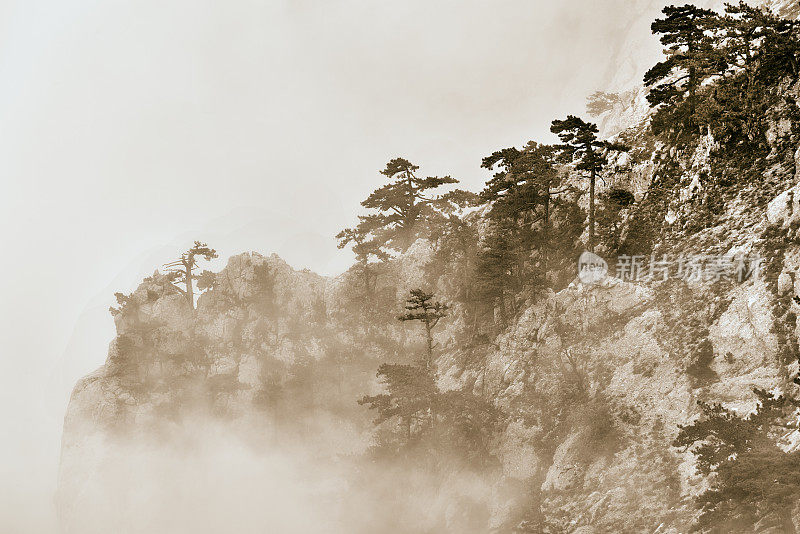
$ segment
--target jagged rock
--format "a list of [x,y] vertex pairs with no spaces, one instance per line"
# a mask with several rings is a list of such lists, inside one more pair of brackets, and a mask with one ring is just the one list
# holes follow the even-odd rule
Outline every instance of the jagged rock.
[[781,371],[774,362],[777,349],[777,339],[772,330],[771,297],[763,280],[757,280],[752,283],[743,284],[734,288],[731,295],[732,299],[726,310],[715,323],[709,327],[709,338],[714,348],[714,358],[710,367],[719,377],[710,390],[721,400],[731,403],[731,407],[746,411],[752,409],[754,400],[749,393],[753,385],[768,388],[780,380]]
[[429,263],[434,250],[432,243],[424,239],[417,239],[403,254],[399,266],[398,276],[404,283],[398,285],[398,298],[404,300],[407,298],[407,294],[410,289],[415,289],[424,286],[424,266]]
[[766,133],[767,140],[770,145],[773,145],[777,143],[781,140],[789,136],[791,132],[792,122],[788,117],[780,117],[770,123]]
[[[141,429],[160,424],[159,410],[168,408],[179,399],[177,391],[142,393],[147,377],[168,382],[181,378],[214,381],[213,407],[246,421],[257,420],[259,399],[278,394],[289,380],[305,380],[289,371],[298,362],[322,361],[331,341],[316,337],[325,328],[345,347],[358,337],[330,319],[346,308],[348,278],[332,280],[292,270],[282,262],[251,253],[229,263],[234,269],[218,273],[219,286],[201,296],[194,316],[178,294],[149,280],[137,298],[136,321],[159,323],[151,333],[137,331],[125,311],[118,316],[124,332],[110,345],[107,365],[75,386],[65,426],[60,505],[67,517],[90,505],[73,489],[102,476],[104,430],[113,424],[133,425]],[[673,430],[693,416],[697,391],[656,333],[667,326],[649,287],[608,277],[599,283],[586,285],[576,282],[558,293],[550,292],[528,307],[485,355],[485,373],[464,367],[457,348],[443,351],[438,366],[449,390],[468,386],[481,395],[496,395],[499,405],[509,407],[520,402],[534,378],[543,395],[553,394],[563,386],[565,354],[572,354],[587,376],[587,392],[609,400],[635,434],[650,435],[658,427]],[[491,523],[500,526],[513,519],[533,496],[517,489],[548,494],[566,492],[585,505],[592,523],[621,513],[602,496],[613,495],[620,503],[630,498],[622,489],[638,473],[647,473],[651,463],[643,453],[651,450],[639,443],[627,443],[611,457],[605,440],[586,424],[593,419],[592,414],[577,421],[549,459],[534,446],[541,429],[515,420],[492,446],[502,468],[502,480],[492,487]],[[779,380],[782,371],[774,361],[775,341],[771,328],[771,296],[764,283],[754,281],[732,288],[729,307],[708,330],[714,353],[712,367],[720,379],[705,390],[705,398],[744,408],[752,401],[751,385],[769,386]],[[182,344],[192,331],[205,338],[203,356],[183,363],[167,359],[148,366],[148,371],[131,371],[131,359],[153,357],[148,344],[173,358],[188,348]],[[668,448],[658,452],[678,467],[672,468],[686,496],[697,491],[690,454],[680,457]],[[407,287],[420,280],[430,249],[420,244],[409,258],[413,266],[397,270],[396,280]],[[277,285],[271,293],[274,306],[266,306],[252,268],[267,264]],[[577,352],[564,331],[590,333],[595,336],[590,353]],[[458,323],[444,323],[438,339],[451,339]],[[635,497],[660,502],[659,486],[651,482],[650,495]],[[314,315],[321,299],[326,313]],[[617,411],[608,424],[621,425]],[[324,326],[307,327],[309,321],[324,321]],[[530,370],[533,363],[540,367],[535,378]],[[463,508],[452,508],[455,519]]]
[[778,224],[784,227],[800,219],[800,184],[783,192],[770,202],[767,207],[767,218],[770,224]]
[[800,184],[800,147],[794,152],[795,173],[794,178],[794,182]]
[[639,125],[646,119],[650,112],[650,106],[646,99],[647,90],[643,87],[636,88],[618,93],[616,99],[609,108],[597,117],[597,123],[603,137],[610,138],[631,127]]
[[[666,335],[675,326],[656,296],[656,286],[608,277],[595,284],[574,283],[521,305],[521,311],[495,339],[465,357],[463,315],[456,305],[437,330],[439,385],[444,390],[467,390],[493,402],[516,417],[489,446],[500,467],[495,481],[454,479],[473,493],[447,506],[447,524],[457,525],[465,510],[487,495],[491,526],[500,530],[531,502],[564,497],[578,519],[570,523],[575,532],[635,531],[626,521],[636,512],[671,523],[656,532],[683,532],[692,515],[686,503],[708,486],[695,472],[693,455],[669,447],[678,427],[697,415],[697,400],[720,402],[743,413],[753,408],[752,386],[771,388],[797,371],[777,362],[777,337],[773,331],[773,296],[762,281],[754,280],[712,293],[706,288],[693,287],[713,312],[729,300],[727,308],[702,326],[711,377],[699,383],[689,375],[680,340]],[[324,407],[306,422],[305,437],[334,430],[349,455],[370,441],[362,428],[342,430],[326,410],[341,410],[331,392],[353,396],[381,392],[373,371],[382,361],[397,361],[422,338],[419,330],[393,321],[378,325],[379,335],[350,320],[360,281],[351,271],[333,279],[293,269],[278,257],[249,253],[231,257],[225,269],[213,276],[214,287],[200,296],[195,311],[164,275],[156,273],[132,293],[129,306],[115,315],[118,337],[110,344],[107,364],[75,385],[65,420],[59,500],[67,526],[80,533],[70,519],[97,505],[83,490],[86,481],[103,480],[103,466],[115,463],[106,438],[114,432],[145,433],[177,424],[173,413],[185,405],[212,409],[227,425],[259,429],[262,447],[281,429],[275,421],[295,415],[266,409],[282,397],[290,399],[281,408],[318,403]],[[681,174],[679,197],[686,201],[714,192],[703,176],[710,171],[716,140],[706,135],[692,151],[659,144],[647,162],[626,153],[612,160],[615,167],[633,167],[599,182],[597,187],[626,187],[641,201],[658,162],[673,157]],[[435,254],[433,244],[421,239],[388,265],[381,279],[400,304],[409,290],[430,282],[427,268]],[[785,191],[766,206],[767,222],[786,226],[800,219],[800,186],[791,184],[791,161],[768,168],[766,181],[783,180]],[[583,400],[568,405],[572,411],[550,439],[536,417],[516,416],[542,399],[559,398],[570,378],[577,383]],[[752,212],[763,227],[763,202],[757,209],[745,198],[714,231],[723,250],[752,252],[762,226],[731,229],[736,213]],[[796,251],[788,248],[777,289],[783,294],[792,289],[792,274],[800,269]],[[628,105],[638,126],[644,128],[649,110],[642,91],[633,92]],[[665,220],[681,228],[692,206],[668,205]],[[768,135],[773,144],[787,140],[791,130],[779,115]],[[343,367],[356,353],[361,359],[359,390]],[[602,129],[613,131],[627,110],[613,109]],[[308,387],[315,372],[336,378],[322,388]],[[452,281],[437,280],[437,296],[454,289]],[[486,205],[473,214],[480,228]],[[553,441],[547,452],[537,445],[545,438]],[[609,528],[615,521],[626,528]]]
[[575,488],[582,483],[588,460],[591,456],[591,438],[587,430],[580,430],[570,435],[556,450],[550,467],[542,484],[542,491],[563,491]]
[[797,19],[800,15],[800,6],[793,0],[762,0],[761,3],[763,6],[784,17]]
[[163,324],[173,331],[183,331],[191,326],[193,319],[192,309],[186,299],[182,295],[172,294],[161,297],[153,304],[151,312],[152,320]]
[[508,477],[523,480],[537,476],[543,468],[541,459],[532,445],[537,433],[534,428],[526,427],[519,420],[511,423],[503,435],[502,440],[498,447],[498,455],[502,463],[504,474]]
[[787,272],[782,272],[779,276],[777,282],[777,290],[779,295],[784,295],[788,293],[793,289],[794,285],[791,274]]

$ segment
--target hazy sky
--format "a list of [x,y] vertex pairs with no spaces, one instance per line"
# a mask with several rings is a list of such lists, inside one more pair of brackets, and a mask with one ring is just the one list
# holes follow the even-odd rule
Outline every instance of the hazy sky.
[[49,525],[61,420],[72,383],[102,363],[114,326],[106,311],[116,291],[130,292],[140,279],[198,239],[206,240],[225,257],[246,250],[278,253],[294,265],[333,275],[347,267],[350,255],[336,250],[333,234],[354,220],[359,201],[381,182],[377,171],[392,157],[403,156],[420,165],[425,174],[450,174],[476,190],[487,177],[479,168],[481,157],[500,147],[548,137],[549,120],[584,111],[585,96],[595,90],[634,83],[660,49],[647,28],[663,2],[622,0],[520,1],[326,1],[23,0],[0,2],[0,221],[2,225],[0,404],[0,531],[41,532]]

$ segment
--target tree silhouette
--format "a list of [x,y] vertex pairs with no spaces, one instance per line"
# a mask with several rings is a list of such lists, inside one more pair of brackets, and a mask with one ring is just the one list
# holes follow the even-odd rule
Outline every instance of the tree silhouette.
[[369,219],[364,219],[354,228],[346,228],[337,234],[338,248],[342,249],[350,245],[358,263],[358,270],[364,285],[364,294],[369,300],[373,295],[377,275],[371,267],[371,263],[375,261],[385,261],[390,256],[382,249],[380,244],[371,234]]
[[590,183],[589,194],[589,237],[588,250],[593,251],[595,242],[595,186],[597,174],[602,171],[608,160],[609,153],[613,151],[626,151],[630,149],[619,143],[614,143],[597,138],[599,130],[596,124],[586,122],[577,116],[570,115],[564,120],[553,120],[551,126],[551,131],[559,136],[563,144],[558,146],[561,157],[564,161],[574,163],[576,170],[589,172]]
[[[419,178],[415,172],[420,168],[403,158],[395,158],[388,162],[386,168],[379,173],[389,179],[388,183],[372,192],[360,205],[374,212],[359,217],[358,231],[365,237],[364,242],[371,241],[381,247],[386,247],[402,252],[410,246],[423,221],[436,214],[438,208],[445,204],[458,201],[461,197],[451,194],[445,197],[436,197],[429,193],[443,185],[457,183],[455,179],[448,176]],[[371,239],[366,239],[366,235],[370,235]]]
[[663,8],[664,18],[655,20],[651,26],[652,33],[661,35],[660,42],[667,47],[665,51],[666,59],[658,63],[644,74],[644,85],[650,89],[647,99],[652,106],[663,104],[674,106],[688,99],[690,124],[694,120],[697,96],[697,90],[705,79],[714,74],[719,74],[725,70],[725,61],[715,48],[714,31],[719,29],[721,19],[715,12],[688,4],[680,7],[670,6]]
[[357,402],[362,405],[368,405],[370,409],[376,410],[378,416],[374,423],[379,425],[397,416],[405,429],[405,440],[408,444],[411,440],[414,427],[422,429],[426,427],[428,422],[432,420],[432,407],[438,392],[434,376],[428,370],[412,365],[384,364],[379,365],[377,375],[386,388],[386,393],[373,396],[364,396]]
[[711,487],[696,497],[701,513],[692,530],[699,532],[748,532],[758,524],[767,531],[768,522],[778,532],[795,533],[792,510],[800,493],[800,451],[785,451],[776,444],[779,438],[797,427],[796,416],[800,401],[755,388],[758,404],[754,413],[742,416],[718,404],[700,403],[701,416],[689,425],[681,425],[673,446],[691,450],[697,456],[697,470],[704,475],[715,474]]
[[432,330],[438,324],[439,320],[447,315],[448,306],[437,301],[432,302],[434,295],[431,293],[427,293],[420,289],[415,289],[410,291],[410,298],[407,299],[405,309],[409,311],[397,318],[401,321],[420,321],[425,328],[427,345],[427,358],[425,362],[426,369],[430,369],[432,365],[433,355],[433,347]]
[[[208,261],[218,257],[216,250],[209,248],[207,244],[199,241],[195,241],[193,247],[183,253],[179,259],[164,265],[168,272],[171,273],[171,280],[174,286],[186,297],[192,308],[194,308],[194,283],[197,277],[194,271],[197,267],[197,258],[202,258]],[[178,284],[183,284],[184,288],[178,287]]]
[[488,217],[495,220],[509,218],[516,222],[521,234],[519,240],[525,247],[524,253],[529,254],[534,249],[538,252],[542,271],[546,272],[548,253],[552,246],[552,212],[554,204],[562,194],[576,192],[575,188],[562,182],[562,173],[558,172],[556,157],[557,153],[556,147],[530,141],[521,150],[513,147],[497,151],[483,159],[481,166],[488,169],[498,168],[498,172],[487,183],[480,197],[493,203]]

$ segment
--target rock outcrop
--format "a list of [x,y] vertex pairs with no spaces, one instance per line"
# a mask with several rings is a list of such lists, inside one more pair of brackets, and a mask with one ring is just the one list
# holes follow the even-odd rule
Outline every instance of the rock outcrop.
[[[231,257],[193,307],[163,274],[153,273],[114,310],[117,335],[110,345],[105,365],[76,384],[65,419],[58,502],[66,532],[110,532],[126,520],[117,516],[158,507],[137,501],[137,492],[117,487],[118,480],[139,481],[142,449],[194,450],[185,443],[235,436],[244,449],[260,452],[301,448],[309,469],[300,471],[315,493],[292,496],[323,503],[326,532],[350,532],[347,495],[365,496],[343,473],[357,471],[350,462],[369,447],[375,431],[369,413],[354,401],[381,390],[374,373],[380,362],[405,363],[423,347],[422,332],[395,319],[410,288],[427,287],[454,305],[435,333],[438,385],[441,389],[467,391],[500,407],[509,419],[489,448],[499,467],[488,480],[457,472],[434,492],[409,496],[436,509],[443,518],[419,517],[429,532],[443,525],[460,532],[470,509],[490,532],[539,532],[531,511],[547,515],[557,532],[687,532],[695,514],[692,499],[710,484],[696,473],[693,454],[671,446],[679,428],[699,414],[698,401],[718,403],[743,415],[755,407],[754,387],[779,392],[789,388],[799,366],[790,348],[797,346],[800,285],[800,139],[786,109],[800,100],[800,85],[782,87],[783,102],[769,113],[768,154],[751,162],[753,178],[733,187],[721,186],[708,176],[727,178],[741,168],[718,168],[718,143],[709,132],[688,146],[669,146],[646,138],[648,115],[642,89],[623,93],[601,118],[604,130],[634,144],[634,150],[614,160],[597,192],[624,186],[639,201],[665,187],[676,192],[636,222],[630,212],[623,214],[626,243],[648,242],[660,257],[712,256],[727,261],[740,255],[761,256],[763,266],[743,279],[704,277],[688,281],[625,280],[611,276],[591,285],[576,280],[562,289],[531,296],[501,333],[479,343],[465,339],[467,312],[459,300],[459,265],[437,265],[436,245],[423,239],[383,267],[378,286],[370,289],[357,268],[333,279],[293,269],[277,257],[252,253]],[[475,211],[467,223],[481,227],[485,209]],[[781,12],[796,10],[795,3],[771,2]],[[114,512],[99,521],[95,514],[99,504]],[[785,447],[796,448],[800,438],[787,434]],[[261,478],[280,477],[270,468]],[[665,235],[653,235],[652,228],[665,228]]]
[[[774,298],[765,281],[756,278],[723,288],[702,284],[681,291],[667,284],[632,283],[610,277],[595,285],[574,284],[533,303],[475,364],[465,364],[462,349],[456,345],[457,316],[436,335],[443,348],[438,361],[441,388],[468,388],[506,408],[528,405],[535,424],[518,419],[510,423],[494,450],[503,467],[495,489],[522,487],[527,498],[512,497],[491,504],[492,522],[500,532],[519,520],[534,501],[570,517],[570,528],[633,529],[671,517],[673,531],[683,531],[690,516],[686,499],[703,488],[705,482],[693,473],[693,456],[670,448],[678,427],[697,414],[696,400],[721,402],[743,412],[753,408],[752,387],[779,388],[790,379],[790,371],[778,357],[770,304]],[[278,258],[247,254],[231,258],[193,310],[165,277],[157,272],[126,298],[115,316],[118,334],[109,347],[107,364],[76,384],[65,420],[59,502],[67,530],[86,527],[81,520],[96,504],[97,492],[84,489],[102,487],[110,465],[119,460],[112,443],[144,436],[165,436],[198,414],[214,414],[229,427],[268,448],[276,431],[336,455],[362,451],[369,444],[370,423],[353,401],[360,394],[375,391],[374,368],[417,338],[387,317],[382,337],[364,341],[369,325],[348,322],[348,297],[356,280],[347,274],[335,280],[292,269]],[[421,242],[396,263],[397,294],[421,280],[430,257],[430,246]],[[579,407],[561,428],[547,428],[543,407],[561,403]],[[701,341],[682,324],[701,316],[708,322]],[[709,353],[703,363],[692,360],[699,345]],[[318,364],[321,377],[303,376]],[[266,404],[279,407],[272,413],[263,412]],[[292,402],[274,401],[284,395]]]

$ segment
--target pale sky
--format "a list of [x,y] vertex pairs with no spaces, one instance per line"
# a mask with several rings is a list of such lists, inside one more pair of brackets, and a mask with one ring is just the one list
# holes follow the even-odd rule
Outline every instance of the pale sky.
[[596,89],[621,88],[636,82],[660,49],[648,26],[664,2],[648,0],[492,1],[354,1],[50,0],[0,1],[0,217],[4,257],[0,286],[3,348],[0,363],[0,532],[48,532],[53,528],[52,505],[62,417],[74,381],[102,364],[114,332],[108,309],[115,291],[129,292],[144,277],[197,239],[205,240],[225,257],[247,250],[279,254],[295,266],[333,275],[348,267],[349,254],[337,251],[333,235],[353,221],[362,199],[381,182],[378,172],[389,158],[403,156],[420,165],[424,174],[450,174],[476,190],[488,176],[479,167],[481,158],[496,149],[533,139],[550,140],[550,120],[584,112],[585,97]]

